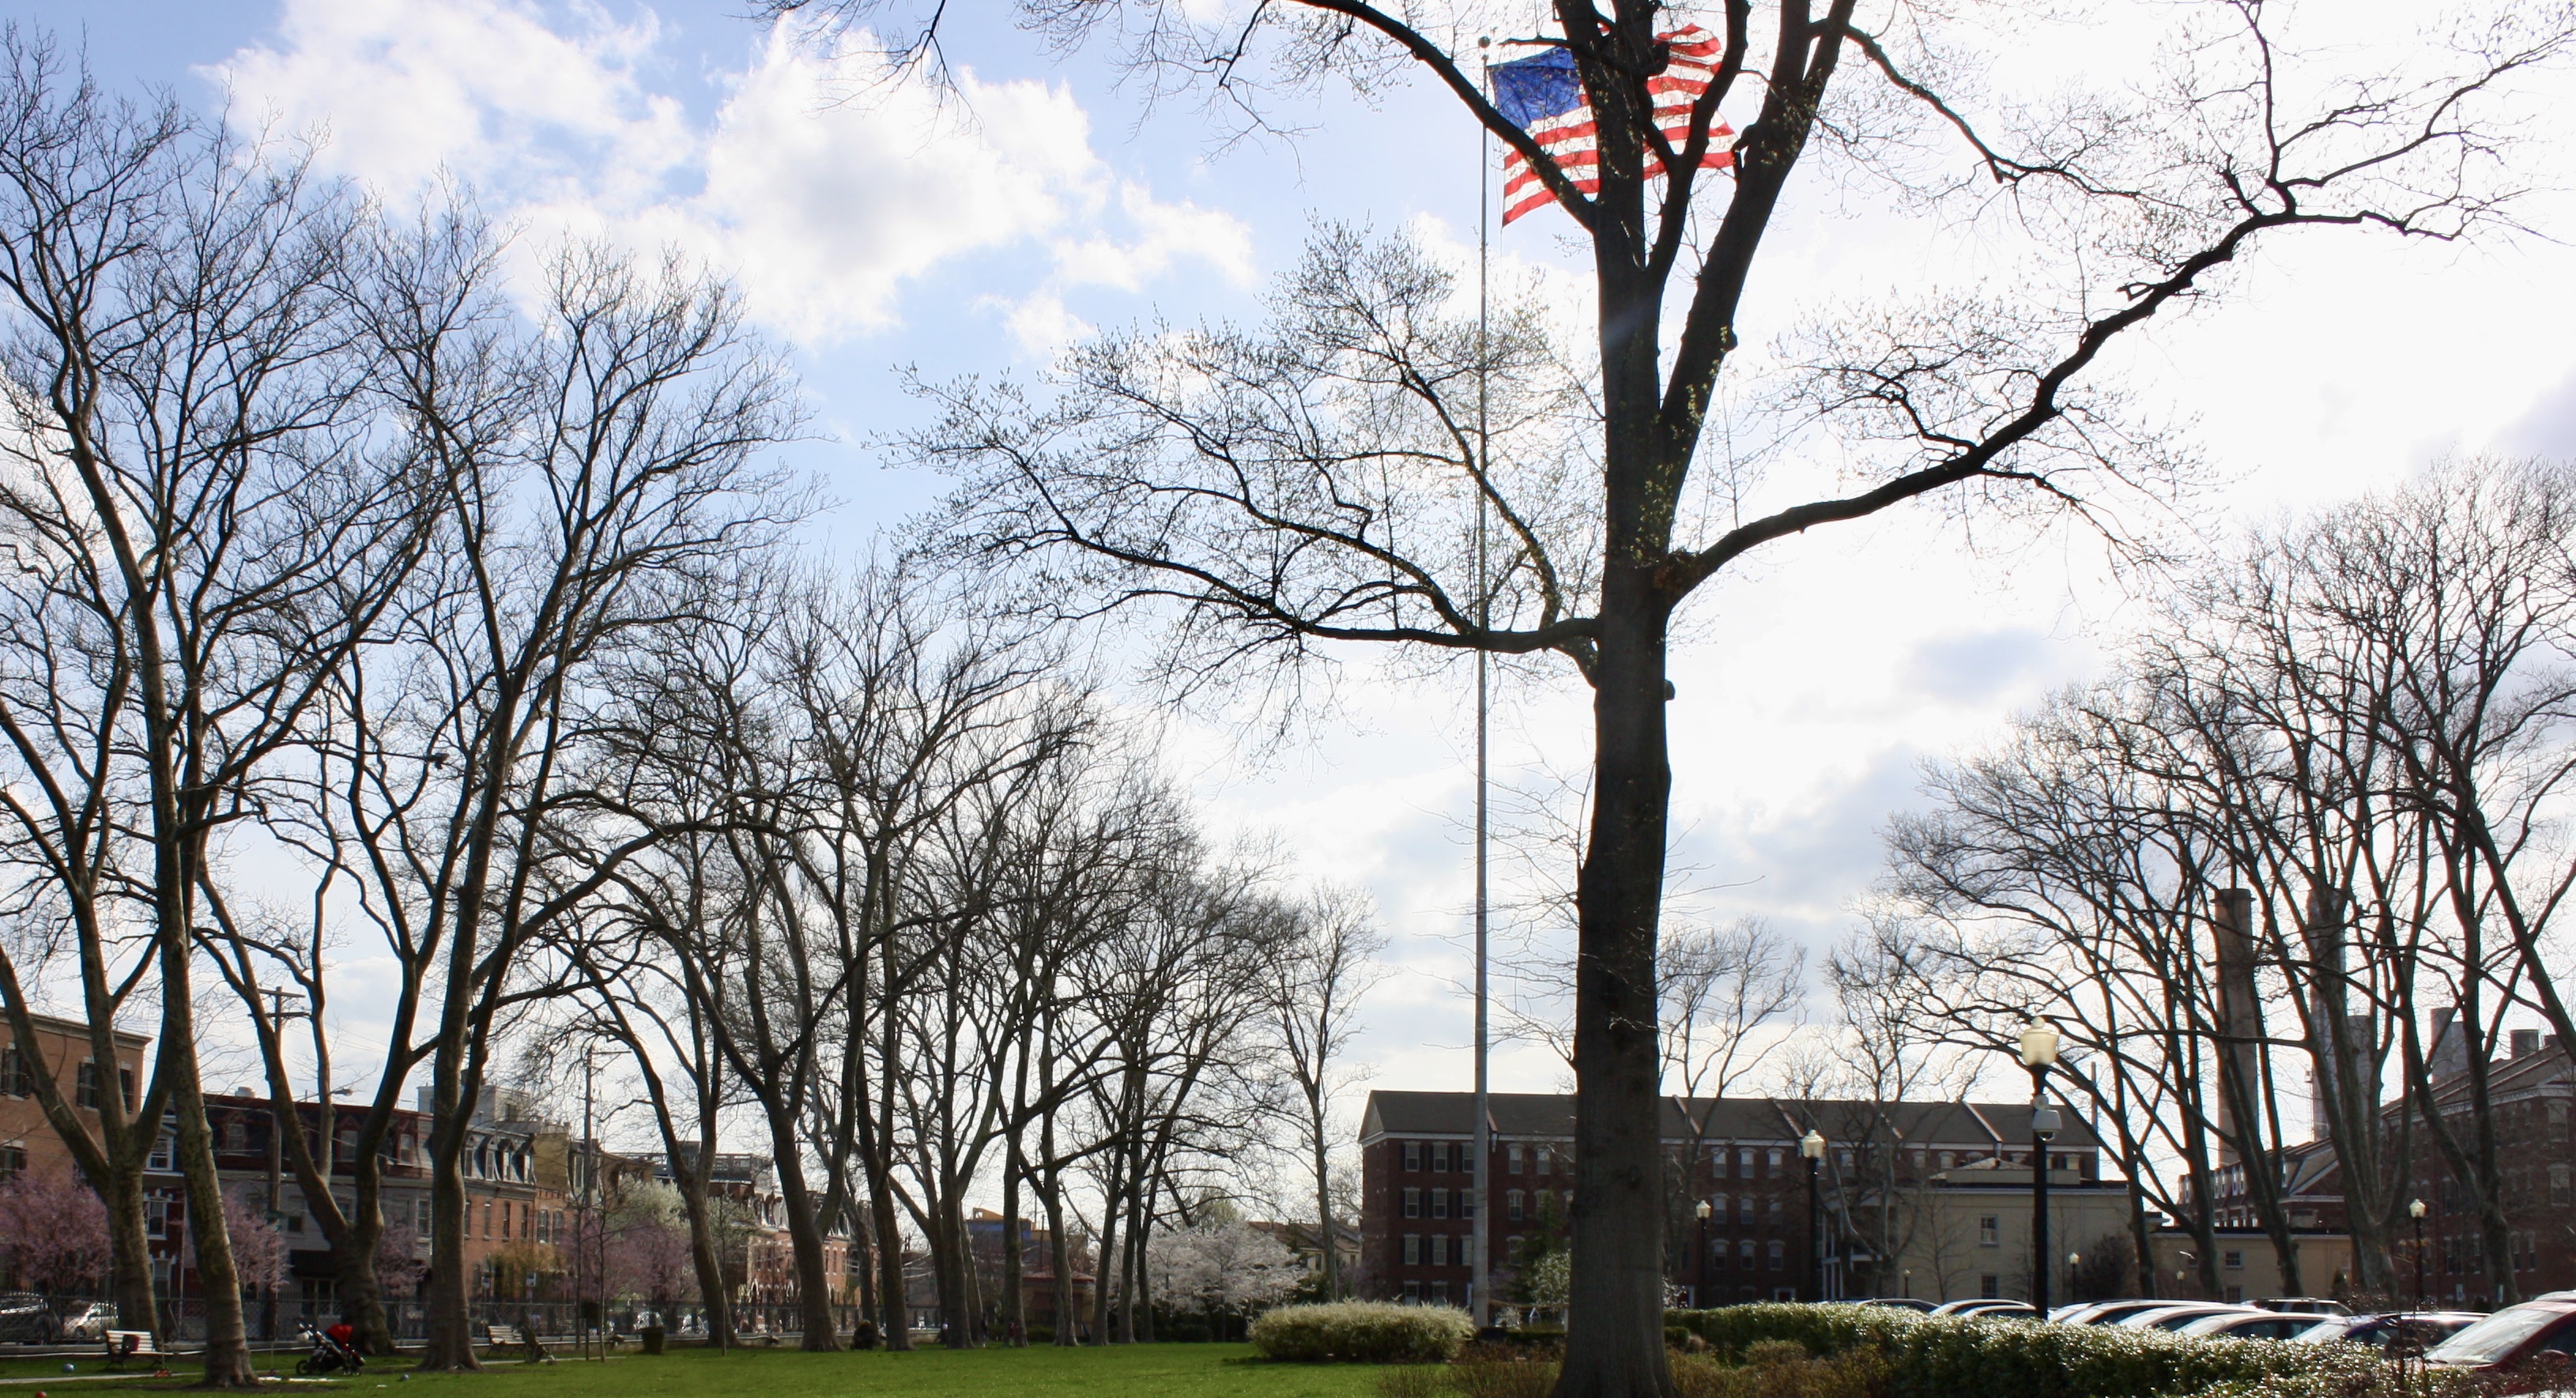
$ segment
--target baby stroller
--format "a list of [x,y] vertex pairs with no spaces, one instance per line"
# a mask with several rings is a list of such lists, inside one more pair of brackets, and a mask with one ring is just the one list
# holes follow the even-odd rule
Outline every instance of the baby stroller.
[[318,1331],[309,1325],[303,1327],[305,1335],[312,1343],[311,1351],[297,1363],[296,1371],[300,1376],[336,1373],[356,1373],[363,1369],[363,1358],[355,1348],[353,1328],[342,1324],[333,1326],[327,1331]]

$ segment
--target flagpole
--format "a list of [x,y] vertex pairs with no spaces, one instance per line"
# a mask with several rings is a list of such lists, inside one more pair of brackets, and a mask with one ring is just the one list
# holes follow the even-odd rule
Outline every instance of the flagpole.
[[[1474,1145],[1472,1267],[1469,1293],[1471,1318],[1479,1330],[1490,1324],[1492,1134],[1489,1097],[1488,933],[1489,731],[1488,653],[1480,644],[1476,652],[1476,765],[1474,889],[1475,994],[1474,1017]],[[1480,123],[1478,162],[1479,218],[1478,228],[1477,449],[1475,545],[1475,580],[1479,631],[1490,630],[1490,599],[1487,578],[1487,502],[1483,475],[1489,468],[1488,409],[1488,284],[1491,164],[1491,132]],[[1479,36],[1480,79],[1490,100],[1490,36]]]

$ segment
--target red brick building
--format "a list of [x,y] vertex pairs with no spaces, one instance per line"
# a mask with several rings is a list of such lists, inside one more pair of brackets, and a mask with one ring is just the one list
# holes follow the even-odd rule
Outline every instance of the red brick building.
[[[1663,1132],[1673,1170],[1689,1169],[1692,1185],[1674,1193],[1667,1250],[1676,1305],[1791,1299],[1810,1289],[1825,1296],[1920,1295],[1930,1299],[2021,1294],[2029,1285],[2030,1106],[2025,1103],[1890,1103],[1666,1098]],[[1470,1300],[1472,1096],[1464,1093],[1374,1092],[1363,1120],[1359,1292],[1362,1297],[1464,1305]],[[1492,1094],[1490,1266],[1498,1300],[1510,1298],[1521,1259],[1566,1234],[1574,1200],[1571,1096]],[[2099,1139],[2077,1113],[2061,1105],[2062,1129],[2050,1146],[2052,1221],[2059,1239],[2077,1248],[2123,1225],[2126,1187],[2102,1173]],[[1812,1128],[1828,1143],[1817,1172],[1823,1229],[1808,1211],[1808,1172],[1797,1143]]]

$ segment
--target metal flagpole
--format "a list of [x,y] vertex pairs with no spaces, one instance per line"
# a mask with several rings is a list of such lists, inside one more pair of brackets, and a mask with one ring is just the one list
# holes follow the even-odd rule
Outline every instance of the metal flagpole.
[[[1476,767],[1474,889],[1475,984],[1473,1070],[1474,1077],[1472,1267],[1469,1293],[1471,1318],[1480,1330],[1490,1323],[1491,1232],[1490,1227],[1491,1120],[1489,1108],[1488,1019],[1488,827],[1489,654],[1480,646],[1476,653]],[[1490,630],[1490,601],[1487,577],[1487,506],[1484,474],[1490,464],[1487,430],[1488,352],[1488,277],[1491,132],[1480,125],[1479,155],[1478,385],[1475,548],[1475,579],[1479,630]],[[1483,83],[1490,97],[1490,37],[1478,38]]]

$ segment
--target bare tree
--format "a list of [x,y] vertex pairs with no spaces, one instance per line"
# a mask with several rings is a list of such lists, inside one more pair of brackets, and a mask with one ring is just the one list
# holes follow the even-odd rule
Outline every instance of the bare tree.
[[[2426,45],[2386,76],[2319,85],[2297,70],[2273,9],[2240,2],[2185,16],[2154,88],[2030,103],[1977,91],[1951,53],[1975,39],[1967,24],[1905,14],[1872,28],[1850,1],[1725,5],[1720,33],[1683,59],[1658,0],[1558,0],[1555,37],[1588,101],[1596,134],[1583,167],[1570,171],[1494,104],[1455,41],[1476,30],[1471,12],[1308,0],[1216,22],[1159,0],[1025,6],[1059,35],[1114,29],[1155,74],[1197,81],[1254,111],[1265,74],[1291,85],[1413,67],[1448,92],[1560,202],[1591,243],[1595,276],[1598,472],[1582,491],[1549,492],[1573,474],[1488,443],[1477,387],[1528,380],[1462,316],[1443,312],[1448,288],[1400,255],[1326,246],[1284,288],[1272,332],[1114,336],[1072,352],[1046,408],[992,386],[945,391],[949,420],[914,446],[961,472],[964,546],[1037,567],[1082,610],[1136,600],[1165,605],[1199,671],[1297,663],[1334,641],[1371,641],[1564,659],[1594,693],[1595,806],[1581,877],[1576,1238],[1566,1395],[1669,1393],[1660,1329],[1663,1282],[1655,956],[1669,797],[1666,652],[1673,617],[1694,592],[1764,545],[1938,494],[1976,513],[2068,510],[2118,531],[2109,493],[2170,494],[2191,462],[2092,379],[2107,350],[2140,325],[2216,293],[2224,270],[2282,229],[2342,225],[2449,239],[2494,220],[2510,187],[2486,113],[2489,92],[2566,47],[2567,17],[2499,21],[2460,44]],[[1897,199],[1974,221],[1987,255],[2017,264],[2011,292],[1970,298],[1928,292],[1886,309],[1843,310],[1782,346],[1783,378],[1764,397],[1838,438],[1815,470],[1691,484],[1764,244],[1808,167],[1891,184]],[[765,10],[924,36],[896,0],[769,0]],[[1489,513],[1503,536],[1499,596],[1480,595],[1470,519]],[[1707,78],[1686,110],[1659,109],[1656,83],[1674,73]],[[1753,115],[1730,143],[1718,113],[1732,101]]]
[[[359,204],[311,179],[293,152],[238,145],[159,102],[122,104],[64,66],[48,41],[9,34],[0,86],[0,313],[6,316],[7,483],[0,485],[0,528],[16,569],[0,606],[0,726],[14,770],[6,798],[8,855],[26,872],[17,913],[57,930],[73,951],[100,1081],[95,1133],[58,1097],[49,1063],[32,1076],[50,1122],[109,1206],[120,1303],[145,1322],[156,1315],[142,1244],[140,1168],[169,1114],[207,1310],[206,1382],[217,1387],[251,1383],[236,1276],[198,1077],[193,964],[202,918],[222,915],[216,834],[259,812],[255,789],[270,759],[294,739],[342,659],[369,637],[424,546],[436,472],[412,453],[376,442],[366,396],[375,362],[353,309],[350,250],[366,233]],[[160,1045],[150,1087],[136,1095],[116,1087],[118,1011],[148,984],[160,1001]],[[23,1054],[42,1057],[29,1020],[31,987],[16,963],[0,957],[0,996]]]
[[1292,1135],[1310,1170],[1316,1216],[1316,1241],[1322,1252],[1322,1286],[1328,1299],[1343,1296],[1345,1280],[1340,1274],[1332,1147],[1337,1140],[1335,1102],[1355,1076],[1345,1054],[1358,1028],[1358,1004],[1380,974],[1372,958],[1385,944],[1364,893],[1328,886],[1313,892],[1303,904],[1282,910],[1294,922],[1277,947],[1272,965],[1268,1009],[1285,1072],[1299,1107]]
[[529,976],[528,953],[581,919],[624,864],[663,835],[603,801],[582,761],[602,656],[704,613],[716,577],[770,540],[799,507],[761,454],[793,428],[792,387],[761,345],[746,334],[731,290],[677,263],[644,270],[599,247],[570,246],[553,257],[536,323],[446,314],[440,303],[390,302],[376,332],[411,445],[448,481],[432,568],[408,594],[394,642],[345,669],[331,733],[318,747],[330,763],[329,800],[318,816],[361,876],[365,910],[403,967],[371,1131],[411,1070],[430,1068],[432,1203],[429,1368],[476,1368],[467,1311],[462,1160],[471,1115],[511,1006],[561,989],[560,975]]

